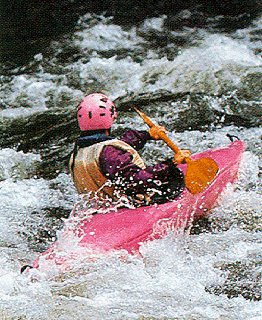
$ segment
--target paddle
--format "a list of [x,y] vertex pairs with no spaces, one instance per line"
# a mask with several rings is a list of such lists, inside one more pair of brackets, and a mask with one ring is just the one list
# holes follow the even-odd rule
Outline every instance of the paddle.
[[[219,169],[217,163],[213,159],[209,158],[203,158],[194,160],[189,157],[183,159],[187,164],[187,170],[185,176],[185,184],[187,189],[193,194],[197,194],[205,190],[208,185],[212,182],[216,175]],[[168,137],[166,133],[162,131],[158,133],[159,137],[177,154],[181,153],[181,149]],[[133,108],[150,128],[156,126],[151,119],[141,111],[134,106]]]

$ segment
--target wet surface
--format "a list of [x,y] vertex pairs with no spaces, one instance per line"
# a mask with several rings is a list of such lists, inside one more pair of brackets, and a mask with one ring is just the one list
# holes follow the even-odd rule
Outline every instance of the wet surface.
[[[239,1],[213,2],[212,6],[201,0],[196,6],[190,1],[148,2],[148,6],[135,15],[141,5],[125,0],[125,10],[118,10],[121,1],[114,1],[108,12],[98,16],[86,12],[85,1],[62,1],[42,2],[28,1],[19,9],[18,2],[9,2],[2,12],[3,26],[1,30],[1,87],[0,98],[1,114],[0,131],[1,135],[0,166],[0,249],[0,318],[9,319],[59,319],[66,314],[67,319],[148,319],[238,319],[258,318],[261,311],[260,279],[261,185],[261,107],[261,21],[257,18],[260,9],[256,1],[248,4]],[[80,260],[70,272],[55,274],[55,265],[46,272],[20,276],[20,267],[31,262],[57,239],[75,204],[79,200],[68,174],[68,161],[75,139],[79,134],[75,117],[75,108],[81,98],[87,93],[100,90],[107,94],[116,102],[119,114],[112,133],[119,136],[126,127],[146,129],[141,120],[129,107],[133,103],[150,115],[154,121],[166,126],[172,139],[180,146],[195,152],[226,145],[228,132],[246,141],[247,148],[237,184],[229,189],[211,215],[197,222],[189,229],[163,239],[141,246],[142,258],[121,253]],[[150,142],[143,152],[144,159],[150,164],[171,156],[172,152],[159,142]],[[109,2],[100,3],[89,2],[93,10],[102,10]],[[66,256],[75,244],[63,245]],[[114,18],[107,17],[116,12]]]

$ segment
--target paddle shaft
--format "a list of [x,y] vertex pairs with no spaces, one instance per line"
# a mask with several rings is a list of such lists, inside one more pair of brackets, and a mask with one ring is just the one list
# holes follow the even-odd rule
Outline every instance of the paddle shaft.
[[[175,143],[169,138],[165,132],[162,131],[158,133],[159,137],[176,153],[178,153],[181,151]],[[156,126],[155,125],[151,119],[145,114],[141,111],[135,107],[133,107],[134,109],[140,116],[144,121],[150,128],[154,126]]]

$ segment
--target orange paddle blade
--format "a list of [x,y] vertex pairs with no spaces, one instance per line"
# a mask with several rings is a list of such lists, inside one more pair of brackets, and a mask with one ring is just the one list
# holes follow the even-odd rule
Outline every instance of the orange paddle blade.
[[185,183],[186,187],[192,194],[196,194],[201,192],[205,190],[211,183],[215,177],[219,169],[217,164],[213,159],[209,158],[203,158],[196,160],[188,159],[187,162],[187,170],[185,176]]

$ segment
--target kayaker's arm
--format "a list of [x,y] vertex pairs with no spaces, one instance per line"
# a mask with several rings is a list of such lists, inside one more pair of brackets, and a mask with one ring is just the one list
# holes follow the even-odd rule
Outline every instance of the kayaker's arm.
[[106,146],[103,151],[100,158],[100,166],[103,172],[105,172],[107,177],[120,187],[125,190],[127,194],[131,195],[139,193],[145,194],[149,189],[157,189],[166,192],[170,183],[173,182],[169,180],[177,180],[181,181],[181,186],[183,183],[183,179],[181,171],[173,164],[172,160],[168,160],[164,162],[160,162],[153,166],[149,166],[144,169],[142,169],[135,165],[131,160],[131,154],[123,150],[121,150],[112,146]]
[[127,130],[121,137],[120,139],[131,146],[137,150],[141,150],[143,148],[147,141],[152,140],[152,139],[148,131],[144,130],[140,131],[136,130]]

